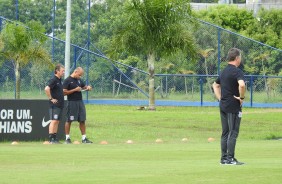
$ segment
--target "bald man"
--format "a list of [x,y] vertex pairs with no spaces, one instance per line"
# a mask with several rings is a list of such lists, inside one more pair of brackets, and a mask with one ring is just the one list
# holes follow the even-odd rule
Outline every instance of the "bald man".
[[88,91],[92,90],[91,86],[86,85],[81,79],[84,73],[84,71],[81,67],[77,67],[70,76],[65,79],[63,85],[63,89],[64,95],[67,95],[67,101],[68,99],[67,108],[67,120],[65,124],[66,144],[71,144],[70,132],[71,124],[74,121],[78,121],[82,137],[82,143],[89,144],[93,142],[86,138],[86,127],[85,123],[86,119],[86,112],[84,103],[82,99],[82,90],[88,90]]

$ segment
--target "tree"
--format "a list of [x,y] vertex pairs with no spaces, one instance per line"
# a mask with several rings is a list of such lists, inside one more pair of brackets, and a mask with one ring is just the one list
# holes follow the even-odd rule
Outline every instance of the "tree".
[[246,30],[250,25],[254,23],[255,19],[253,16],[253,12],[251,11],[246,10],[248,9],[238,8],[237,6],[229,5],[220,5],[218,6],[213,6],[209,8],[206,10],[202,10],[198,12],[195,12],[195,15],[200,18],[204,20],[222,27],[229,30],[238,32]]
[[[18,13],[19,21],[23,23],[27,23],[31,21],[31,20],[40,21],[47,31],[49,33],[51,32],[52,16],[51,16],[53,4],[53,0],[18,0]],[[0,15],[8,19],[12,20],[16,20],[16,1],[14,0],[1,0],[0,3]]]
[[149,109],[155,110],[155,98],[154,79],[155,69],[154,64],[157,58],[169,55],[180,50],[184,51],[193,58],[196,58],[196,47],[194,43],[193,37],[189,31],[188,32],[187,23],[188,17],[191,13],[190,0],[130,0],[125,4],[124,21],[119,26],[114,33],[112,44],[112,51],[117,53],[125,51],[133,55],[147,54],[146,55],[148,65],[149,81]]
[[10,19],[14,19],[16,18],[15,13],[15,9],[14,2],[10,0],[1,0],[0,3],[0,15],[6,18]]
[[1,35],[0,37],[0,52],[4,47],[4,43]]
[[282,10],[280,9],[276,9],[266,10],[262,8],[259,12],[257,17],[257,21],[256,21],[252,24],[249,25],[244,33],[244,35],[248,36],[258,41],[268,44],[268,45],[282,49],[282,41],[281,43],[282,35]]
[[48,66],[49,65],[43,65],[40,63],[35,63],[31,65],[30,72],[29,74],[31,78],[31,83],[37,86],[39,90],[39,93],[42,94],[42,90],[46,85],[46,77],[47,79],[49,75],[50,77],[50,70]]
[[21,67],[31,62],[41,62],[45,64],[51,64],[51,60],[50,56],[48,52],[44,47],[45,40],[47,39],[42,33],[44,29],[41,24],[37,22],[31,21],[29,24],[30,30],[19,23],[7,23],[4,28],[1,34],[4,44],[4,48],[0,51],[0,55],[13,63],[15,76],[16,80],[16,99],[20,99],[20,91],[21,77],[20,75]]
[[[269,57],[269,53],[263,53],[253,59],[254,64],[256,62],[261,62],[261,70],[262,68],[261,74],[264,76],[266,75],[265,63],[266,63]],[[269,98],[269,91],[267,85],[267,81],[265,77],[264,77],[264,81],[265,89],[267,93],[267,94]]]
[[[185,75],[189,74],[192,75],[190,74],[194,74],[196,73],[190,70],[181,70],[180,73]],[[184,76],[184,79],[185,91],[186,96],[188,93],[188,89],[186,76]],[[193,81],[193,85],[191,86],[192,90],[192,97],[193,99],[194,87],[194,79]]]
[[210,89],[210,92],[213,96],[213,92],[211,87],[212,85],[212,81],[211,83],[209,76],[208,78],[209,73],[208,68],[207,59],[212,53],[213,51],[214,53],[214,49],[204,49],[206,50],[201,50],[199,51],[200,55],[204,58],[205,74],[207,75],[207,88]]

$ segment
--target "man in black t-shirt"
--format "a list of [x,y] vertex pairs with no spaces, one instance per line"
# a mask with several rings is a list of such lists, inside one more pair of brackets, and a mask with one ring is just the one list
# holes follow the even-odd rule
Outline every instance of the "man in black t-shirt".
[[59,143],[56,136],[57,135],[58,127],[59,122],[62,117],[62,114],[64,106],[64,98],[63,87],[61,79],[64,74],[65,69],[62,65],[58,64],[55,68],[54,77],[50,79],[46,87],[45,88],[45,92],[49,100],[49,111],[51,122],[49,125],[49,141],[51,144],[55,144]]
[[240,50],[236,48],[231,48],[228,53],[228,64],[213,84],[213,87],[216,98],[220,101],[220,114],[222,127],[221,144],[221,157],[220,164],[236,165],[240,165],[245,164],[238,161],[235,157],[235,150],[236,140],[238,136],[242,114],[242,106],[244,98],[245,90],[244,74],[238,67],[241,63],[241,54]]
[[65,124],[66,144],[70,144],[71,143],[70,134],[70,129],[72,121],[78,121],[82,136],[82,143],[91,143],[93,142],[86,138],[86,128],[85,124],[86,118],[86,113],[85,106],[82,99],[82,95],[81,91],[86,90],[92,90],[91,86],[85,85],[85,84],[81,79],[84,73],[83,69],[81,67],[77,67],[71,75],[64,80],[63,87],[64,94],[67,95],[68,104],[67,107],[67,121]]

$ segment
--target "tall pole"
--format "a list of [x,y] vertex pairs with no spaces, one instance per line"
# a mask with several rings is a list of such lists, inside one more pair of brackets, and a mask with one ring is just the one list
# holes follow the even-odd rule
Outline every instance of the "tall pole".
[[70,74],[70,41],[71,25],[71,0],[67,0],[67,4],[66,19],[66,34],[65,51],[65,78],[67,78]]
[[0,33],[2,30],[2,18],[0,18]]
[[217,30],[218,36],[217,35],[218,39],[218,63],[217,66],[218,64],[217,68],[218,66],[217,70],[218,69],[217,73],[219,76],[220,72],[220,68],[221,54],[221,45],[220,47],[221,43],[221,29],[218,28]]
[[15,9],[16,7],[16,20],[18,21],[19,20],[19,16],[18,5],[18,0],[15,1],[15,7],[16,5]]
[[[90,15],[91,1],[89,0],[88,3],[88,33],[87,46],[88,52],[90,48]],[[87,52],[87,83],[89,86],[89,70],[90,64],[88,63],[90,63],[89,59],[90,61],[90,54],[91,53]],[[88,93],[87,91],[86,96],[87,102],[88,100]]]
[[261,6],[261,0],[257,0],[253,2],[254,4],[254,11],[253,9],[254,13],[254,16],[257,17],[257,15]]
[[[18,0],[15,0],[15,7],[16,13],[15,11],[16,15],[16,19],[18,22],[19,18],[19,14],[18,5]],[[16,84],[16,75],[14,75],[14,98],[17,99],[17,93],[16,95],[17,92],[16,87],[17,89]]]
[[54,0],[53,3],[53,7],[52,22],[53,22],[52,25],[52,60],[54,63],[54,52],[55,48],[54,50],[55,44],[54,43],[55,39],[54,41],[55,33],[55,16],[56,4],[56,0]]

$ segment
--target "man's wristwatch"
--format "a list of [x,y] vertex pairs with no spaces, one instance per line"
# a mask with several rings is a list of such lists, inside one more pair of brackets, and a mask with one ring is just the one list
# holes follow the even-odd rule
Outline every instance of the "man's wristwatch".
[[240,97],[241,100],[244,100],[246,98],[244,97]]
[[49,98],[50,102],[53,98]]

